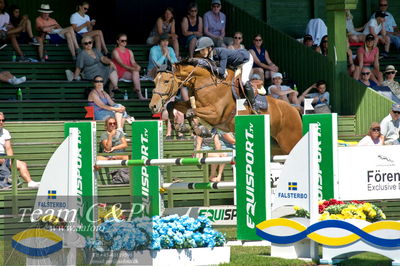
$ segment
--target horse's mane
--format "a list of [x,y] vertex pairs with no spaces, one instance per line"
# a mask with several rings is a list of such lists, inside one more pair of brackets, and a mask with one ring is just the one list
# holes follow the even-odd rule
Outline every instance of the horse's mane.
[[186,58],[177,64],[184,65],[199,66],[206,69],[211,72],[214,72],[217,66],[215,62],[215,61],[209,59],[203,58]]

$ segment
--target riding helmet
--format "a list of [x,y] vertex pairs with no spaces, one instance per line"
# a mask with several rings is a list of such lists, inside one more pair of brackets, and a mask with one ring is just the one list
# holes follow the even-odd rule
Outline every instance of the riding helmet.
[[199,51],[205,48],[212,47],[214,46],[214,43],[212,39],[208,37],[201,37],[201,38],[197,40],[196,47],[195,51]]

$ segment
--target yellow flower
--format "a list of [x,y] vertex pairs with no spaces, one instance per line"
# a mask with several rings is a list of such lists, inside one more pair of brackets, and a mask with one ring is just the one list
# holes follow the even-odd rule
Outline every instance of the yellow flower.
[[322,215],[321,213],[320,220],[323,221],[321,220],[325,220],[329,219],[330,214],[328,213],[330,212],[325,211],[325,213],[324,211]]
[[297,211],[301,209],[299,206],[295,206],[293,207],[295,211]]
[[368,212],[368,216],[372,218],[376,217],[376,213],[377,214],[375,210],[373,209],[372,209]]

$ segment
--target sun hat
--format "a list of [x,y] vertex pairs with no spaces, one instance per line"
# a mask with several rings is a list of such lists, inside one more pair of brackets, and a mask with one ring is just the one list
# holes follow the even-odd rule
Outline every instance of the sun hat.
[[50,13],[54,12],[50,9],[50,5],[48,4],[41,4],[40,9],[39,8],[38,12],[45,13]]
[[394,103],[392,106],[392,111],[395,111],[400,112],[400,104]]
[[397,71],[393,65],[388,65],[385,70],[385,73],[395,71],[397,74]]

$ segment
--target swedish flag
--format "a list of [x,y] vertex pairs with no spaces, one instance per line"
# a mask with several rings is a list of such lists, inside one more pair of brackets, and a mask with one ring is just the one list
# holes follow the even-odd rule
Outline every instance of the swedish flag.
[[48,199],[56,199],[56,190],[48,190]]
[[288,182],[288,190],[297,191],[297,182]]

